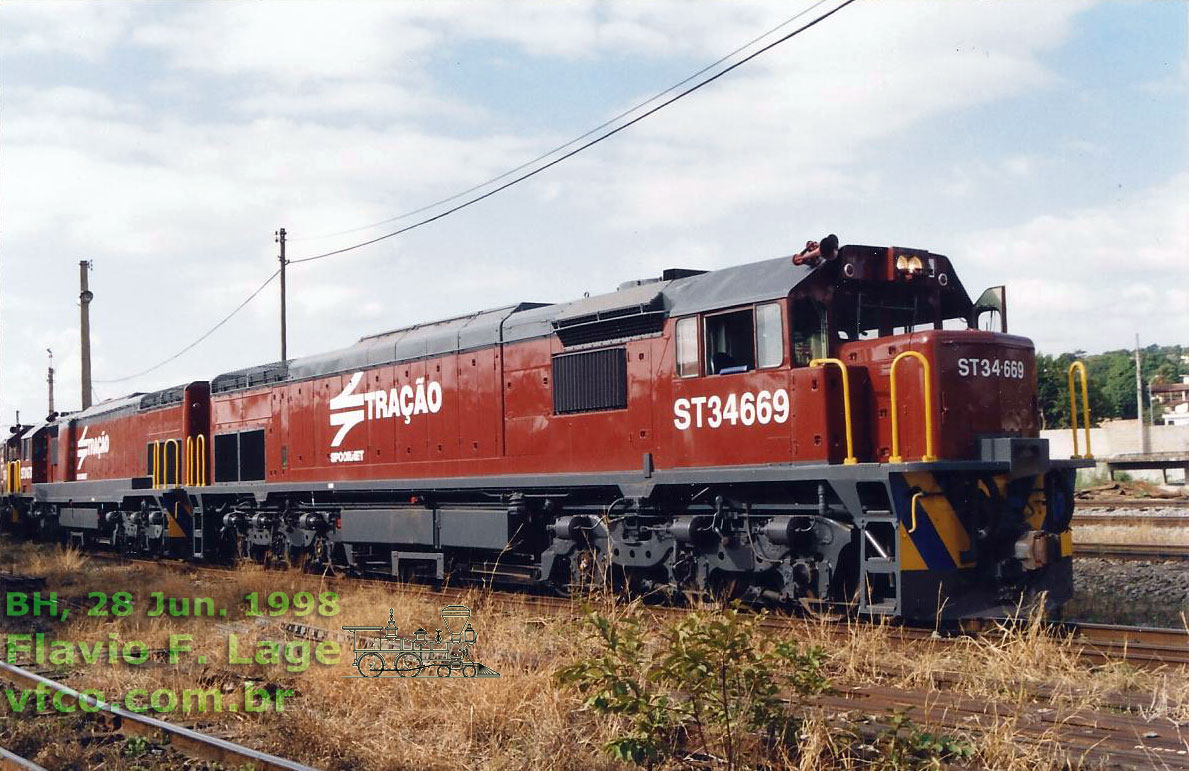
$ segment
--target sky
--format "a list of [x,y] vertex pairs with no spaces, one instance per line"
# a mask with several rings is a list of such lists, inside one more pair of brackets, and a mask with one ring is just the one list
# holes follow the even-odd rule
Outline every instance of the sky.
[[[949,256],[968,291],[1006,283],[1012,332],[1032,337],[1041,352],[1098,351],[1142,344],[1189,344],[1189,3],[860,1],[619,134],[503,193],[407,234],[288,270],[290,356],[317,354],[388,329],[522,301],[561,302],[675,267],[711,269],[793,253],[831,232],[847,243],[918,247]],[[0,6],[0,421],[44,416],[46,349],[54,350],[58,410],[79,405],[78,262],[89,259],[95,399],[171,386],[279,358],[279,291],[275,282],[203,343],[146,375],[131,377],[176,354],[233,310],[278,267],[274,231],[287,228],[291,260],[345,247],[416,220],[369,226],[466,190],[568,141],[683,79],[811,6],[809,2],[375,2],[59,3],[6,0]],[[781,33],[838,4],[829,0]]]

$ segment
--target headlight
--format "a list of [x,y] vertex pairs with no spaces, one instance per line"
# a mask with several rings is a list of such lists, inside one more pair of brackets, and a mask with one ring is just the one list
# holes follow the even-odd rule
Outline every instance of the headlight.
[[899,272],[914,275],[923,272],[924,265],[920,257],[913,256],[899,255],[896,260],[895,267]]

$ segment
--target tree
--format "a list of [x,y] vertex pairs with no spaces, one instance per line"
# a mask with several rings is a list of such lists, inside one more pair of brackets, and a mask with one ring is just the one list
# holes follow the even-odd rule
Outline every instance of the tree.
[[[1042,429],[1066,428],[1070,426],[1067,375],[1070,364],[1077,359],[1085,362],[1089,381],[1091,422],[1095,424],[1108,419],[1135,419],[1136,413],[1134,351],[1114,350],[1091,356],[1082,351],[1057,355],[1037,354],[1038,407]],[[1162,382],[1177,383],[1188,370],[1183,359],[1186,349],[1181,346],[1162,346],[1152,345],[1141,351],[1141,376],[1145,384]],[[1147,388],[1143,393],[1145,413],[1149,410]],[[1079,410],[1081,409],[1079,384]]]

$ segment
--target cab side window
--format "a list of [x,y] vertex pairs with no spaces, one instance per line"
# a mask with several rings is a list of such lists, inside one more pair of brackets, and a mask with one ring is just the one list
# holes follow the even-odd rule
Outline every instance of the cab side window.
[[755,368],[755,342],[754,313],[752,308],[705,316],[705,341],[707,361],[707,374],[729,374],[748,371]]
[[676,326],[676,349],[677,373],[679,377],[693,377],[700,374],[700,364],[698,346],[697,317],[689,317],[678,320]]
[[784,357],[782,313],[779,304],[771,303],[757,306],[755,314],[756,322],[756,345],[758,364],[759,368],[775,367],[783,363]]
[[827,353],[827,328],[825,308],[819,303],[808,298],[795,300],[792,305],[791,333],[793,366],[808,366],[813,359],[826,357]]

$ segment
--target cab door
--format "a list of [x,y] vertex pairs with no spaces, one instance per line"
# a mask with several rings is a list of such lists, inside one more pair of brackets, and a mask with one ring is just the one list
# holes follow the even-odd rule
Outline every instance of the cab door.
[[673,463],[679,466],[712,466],[789,462],[793,440],[789,427],[795,416],[795,397],[789,376],[784,302],[776,301],[677,318],[673,327],[674,347],[672,378],[672,402],[670,408]]

